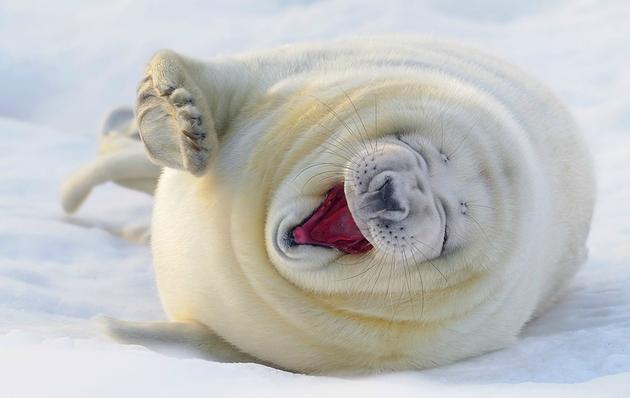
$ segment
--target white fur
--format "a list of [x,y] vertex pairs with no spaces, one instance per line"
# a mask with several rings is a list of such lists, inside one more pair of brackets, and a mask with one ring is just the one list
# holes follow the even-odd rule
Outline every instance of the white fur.
[[[158,54],[150,64],[140,92],[149,92],[150,104],[141,99],[137,109],[153,113],[139,129],[156,162],[182,170],[166,169],[158,185],[153,223],[153,250],[157,282],[164,307],[172,321],[192,321],[205,325],[229,344],[263,362],[302,372],[360,371],[427,368],[497,349],[513,341],[525,323],[551,302],[583,261],[593,205],[594,180],[589,154],[568,112],[547,90],[510,65],[475,49],[440,40],[391,37],[297,46],[205,62],[191,60],[171,52]],[[423,209],[441,196],[452,213],[421,216],[418,209],[410,226],[433,247],[421,256],[389,247],[357,204],[365,198],[352,174],[356,161],[372,154],[381,146],[371,170],[394,171],[397,190],[410,208]],[[287,245],[286,234],[316,208],[331,185],[344,181],[354,218],[376,248],[364,256],[352,256],[321,247]],[[177,102],[168,94],[179,88],[187,89],[207,134],[181,138]],[[433,194],[420,199],[404,182],[421,173],[409,156],[415,152],[394,140],[397,133],[420,152],[432,170],[421,177]],[[443,217],[450,217],[452,234],[443,253],[434,247],[444,239]],[[196,140],[201,152],[189,150],[190,140]],[[164,81],[171,85],[165,94],[159,90]]]

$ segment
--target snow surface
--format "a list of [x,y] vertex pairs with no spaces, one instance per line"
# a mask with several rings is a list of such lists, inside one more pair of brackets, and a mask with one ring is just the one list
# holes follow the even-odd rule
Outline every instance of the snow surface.
[[[0,105],[0,397],[279,396],[385,396],[522,396],[553,397],[630,396],[630,66],[630,4],[626,1],[527,1],[476,0],[416,1],[388,0],[274,1],[234,0],[224,3],[209,1],[22,1],[0,1],[0,75],[2,79]],[[88,320],[99,312],[125,319],[163,319],[154,283],[148,247],[128,242],[106,232],[146,228],[150,216],[151,198],[112,186],[99,187],[76,217],[63,216],[57,196],[58,186],[71,171],[93,157],[100,118],[112,107],[132,103],[137,79],[151,53],[166,46],[199,57],[270,47],[277,44],[376,33],[420,33],[455,38],[488,48],[517,64],[552,87],[573,110],[591,145],[597,163],[599,199],[590,241],[591,256],[562,302],[526,327],[520,340],[509,348],[438,369],[363,377],[336,378],[296,375],[254,364],[222,364],[198,359],[172,358],[139,347],[115,345],[98,337]]]

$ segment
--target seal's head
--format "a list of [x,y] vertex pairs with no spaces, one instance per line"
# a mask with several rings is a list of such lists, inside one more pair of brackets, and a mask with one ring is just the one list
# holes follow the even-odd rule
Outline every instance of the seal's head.
[[467,203],[457,198],[454,178],[447,173],[448,155],[418,134],[396,134],[374,142],[356,154],[346,165],[344,183],[333,186],[327,193],[324,201],[313,213],[290,233],[295,244],[307,244],[335,248],[345,253],[356,254],[364,253],[376,247],[385,252],[404,251],[421,253],[421,259],[428,260],[435,258],[445,251],[448,238],[447,223],[447,210],[450,217],[449,224],[456,224],[467,211]]
[[[410,84],[410,79],[392,80],[341,89],[336,85],[290,98],[282,113],[255,151],[265,156],[251,158],[251,183],[270,188],[258,205],[267,207],[255,211],[265,215],[266,253],[276,269],[286,278],[304,290],[318,294],[348,295],[355,304],[344,303],[345,308],[391,319],[391,307],[376,305],[366,298],[399,296],[416,307],[397,311],[396,318],[418,319],[425,293],[471,278],[484,268],[486,256],[500,255],[509,232],[499,236],[506,222],[514,221],[509,209],[515,203],[519,188],[508,173],[514,159],[498,155],[493,149],[508,144],[509,139],[492,137],[486,133],[490,129],[500,130],[504,121],[482,105],[477,93],[464,90],[446,92],[431,85],[438,77],[433,77],[423,84]],[[256,207],[250,196],[244,195],[243,207]]]

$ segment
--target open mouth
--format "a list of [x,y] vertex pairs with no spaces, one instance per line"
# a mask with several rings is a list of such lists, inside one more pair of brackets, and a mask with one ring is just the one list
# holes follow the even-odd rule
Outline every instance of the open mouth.
[[343,184],[339,184],[328,191],[323,202],[312,214],[295,227],[291,233],[294,243],[301,245],[313,245],[334,248],[349,254],[358,254],[368,252],[372,247],[371,243],[363,236],[354,220],[348,207]]

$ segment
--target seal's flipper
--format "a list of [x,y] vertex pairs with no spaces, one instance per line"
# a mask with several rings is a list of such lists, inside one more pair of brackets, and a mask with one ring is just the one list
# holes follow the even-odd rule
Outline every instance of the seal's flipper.
[[117,320],[103,315],[94,318],[94,322],[101,331],[110,338],[120,343],[141,345],[156,351],[181,356],[201,356],[215,361],[226,362],[260,362],[252,357],[239,351],[206,327],[200,324],[191,322],[134,322]]
[[61,188],[61,199],[64,210],[68,213],[72,213],[77,210],[94,187],[109,181],[115,182],[126,187],[151,194],[155,189],[161,169],[149,161],[140,145],[99,156],[95,159],[72,174],[64,183]]
[[110,181],[125,187],[150,194],[154,193],[161,169],[150,161],[146,154],[136,126],[133,111],[130,107],[120,107],[110,112],[103,122],[100,135],[98,153],[96,158],[73,173],[64,183],[61,188],[61,196],[62,206],[66,213],[73,213],[78,209],[94,187]]
[[213,117],[205,96],[193,77],[200,74],[190,73],[188,64],[185,59],[174,52],[165,50],[156,54],[151,60],[145,74],[138,87],[136,115],[139,131],[151,159],[159,165],[188,171],[195,175],[201,175],[205,173],[212,155],[217,150],[218,140],[215,130]]
[[137,129],[135,125],[135,120],[133,108],[126,106],[113,109],[107,116],[103,122],[101,130],[101,135],[107,135],[115,133],[134,138],[137,136]]

